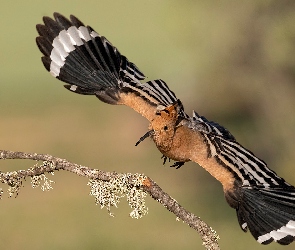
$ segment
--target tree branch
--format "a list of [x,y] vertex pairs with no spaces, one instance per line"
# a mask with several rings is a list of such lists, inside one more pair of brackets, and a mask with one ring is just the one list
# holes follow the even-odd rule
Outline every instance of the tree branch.
[[[90,168],[70,162],[66,160],[46,154],[42,154],[19,152],[0,150],[0,159],[28,159],[44,162],[41,166],[35,166],[26,170],[15,171],[4,173],[0,172],[0,182],[4,183],[15,189],[12,193],[17,192],[21,186],[21,179],[28,177],[34,177],[42,175],[46,173],[51,173],[57,170],[65,170],[90,179],[96,181],[110,182],[114,179],[121,178],[122,174],[114,172],[107,172]],[[180,219],[186,223],[192,228],[196,230],[200,236],[206,249],[211,250],[216,250],[220,249],[217,240],[218,242],[219,237],[214,230],[198,217],[186,210],[174,199],[162,190],[153,180],[146,176],[135,174],[125,174],[129,186],[140,188],[154,199],[159,202],[168,210],[176,215]],[[140,180],[140,185],[138,185],[138,180]]]

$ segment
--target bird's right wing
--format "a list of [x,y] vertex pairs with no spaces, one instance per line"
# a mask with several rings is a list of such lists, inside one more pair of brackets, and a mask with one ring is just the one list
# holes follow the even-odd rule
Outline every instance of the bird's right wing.
[[[68,83],[65,87],[69,90],[76,93],[96,96],[102,101],[111,104],[123,104],[132,108],[151,121],[154,117],[158,109],[162,109],[176,102],[177,98],[164,81],[160,80],[149,81],[145,83],[140,82],[146,77],[140,70],[114,47],[107,39],[96,32],[90,27],[83,24],[79,19],[74,16],[70,16],[70,21],[59,13],[54,13],[55,20],[48,17],[43,18],[44,24],[38,24],[36,28],[40,36],[36,38],[37,46],[43,54],[42,61],[45,67],[53,76],[62,81]],[[181,110],[182,115],[186,116],[183,110]]]

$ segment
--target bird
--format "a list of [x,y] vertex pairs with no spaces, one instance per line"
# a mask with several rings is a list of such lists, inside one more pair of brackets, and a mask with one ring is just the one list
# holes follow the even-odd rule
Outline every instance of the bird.
[[39,35],[36,39],[37,46],[43,55],[42,60],[44,67],[50,72],[52,76],[66,83],[64,87],[68,90],[78,94],[95,96],[104,103],[115,105],[126,105],[140,114],[149,121],[148,132],[140,138],[136,145],[150,137],[163,155],[164,164],[168,158],[175,161],[174,167],[179,168],[189,161],[197,163],[221,183],[227,203],[236,210],[239,225],[244,232],[249,231],[260,244],[268,244],[272,242],[276,242],[282,245],[287,245],[293,242],[295,238],[295,187],[288,183],[269,168],[266,163],[240,144],[236,139],[227,129],[215,122],[208,120],[194,111],[192,117],[185,113],[182,103],[164,81],[160,79],[144,82],[145,76],[140,69],[123,55],[119,51],[114,45],[89,26],[84,25],[77,17],[71,14],[69,19],[55,11],[53,17],[43,16],[43,24],[37,24],[36,28]]

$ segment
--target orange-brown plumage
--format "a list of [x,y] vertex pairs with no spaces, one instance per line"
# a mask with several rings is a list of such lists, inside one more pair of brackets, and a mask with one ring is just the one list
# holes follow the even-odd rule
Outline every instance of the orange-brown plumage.
[[125,105],[131,108],[140,114],[144,117],[151,122],[154,119],[156,111],[156,106],[153,106],[148,102],[138,95],[132,92],[126,93],[122,92],[124,93],[120,93],[119,105],[120,104]]
[[172,105],[159,112],[151,122],[149,128],[153,130],[153,139],[160,152],[165,156],[176,161],[192,161],[197,163],[207,171],[222,184],[225,191],[227,191],[233,188],[235,179],[233,174],[220,165],[215,158],[208,158],[208,147],[204,141],[204,137],[200,132],[194,131],[186,126],[182,125],[182,122],[177,124],[179,117],[177,110],[177,105]]

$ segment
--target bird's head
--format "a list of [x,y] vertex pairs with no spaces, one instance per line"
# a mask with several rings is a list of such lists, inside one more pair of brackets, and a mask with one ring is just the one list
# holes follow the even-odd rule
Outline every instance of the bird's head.
[[179,102],[170,105],[166,107],[160,106],[157,110],[154,118],[151,122],[150,124],[150,128],[153,132],[152,135],[153,139],[158,147],[161,151],[166,151],[170,149],[172,145],[174,135],[176,130],[179,125]]

